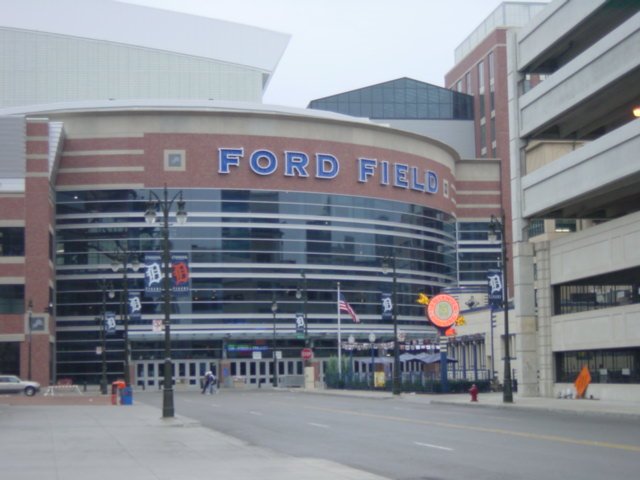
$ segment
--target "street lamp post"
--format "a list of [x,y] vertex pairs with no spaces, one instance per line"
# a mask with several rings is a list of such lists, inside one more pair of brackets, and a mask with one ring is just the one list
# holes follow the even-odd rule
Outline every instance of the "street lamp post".
[[[102,293],[102,302],[101,317],[97,317],[101,319],[100,333],[101,335],[101,373],[100,388],[101,394],[105,395],[108,394],[106,368],[106,305],[107,283],[103,278],[100,282]],[[113,299],[114,293],[111,287],[109,290],[109,297]]]
[[301,271],[301,277],[303,282],[302,291],[298,290],[296,293],[296,296],[298,299],[303,298],[303,317],[305,322],[304,329],[304,335],[305,347],[308,347],[308,331],[307,308],[308,297],[307,286],[307,279],[304,271]]
[[396,263],[395,250],[390,257],[388,256],[383,259],[383,273],[387,274],[390,264],[392,272],[392,309],[393,331],[393,367],[392,390],[393,395],[399,395],[401,390],[400,385],[400,370],[399,351],[398,332],[397,309],[397,286]]
[[165,332],[164,341],[164,354],[165,352],[163,387],[163,418],[169,418],[175,415],[174,408],[173,385],[171,350],[171,335],[170,328],[171,324],[170,313],[171,292],[169,271],[170,257],[169,232],[169,215],[173,202],[177,203],[176,219],[178,224],[184,224],[187,219],[187,213],[185,209],[185,203],[182,198],[182,191],[178,192],[173,198],[169,200],[167,187],[165,183],[162,199],[154,191],[149,191],[150,198],[145,215],[145,221],[152,225],[155,221],[158,208],[162,213],[163,217],[162,231],[163,235],[163,253],[162,257],[163,267],[163,293],[164,327]]
[[273,386],[276,387],[278,386],[278,375],[277,366],[278,368],[276,349],[276,314],[278,309],[278,305],[275,298],[275,294],[274,294],[271,306],[271,310],[273,315],[273,340],[272,351],[273,359],[272,357],[273,365]]
[[31,298],[28,303],[28,380],[32,380],[32,323],[33,303]]
[[375,367],[374,352],[376,336],[372,331],[368,336],[369,344],[370,342],[371,360],[370,368],[371,374],[371,389],[375,389]]
[[123,337],[124,349],[124,381],[126,386],[130,386],[130,353],[128,333],[129,333],[128,296],[128,269],[131,268],[135,273],[140,267],[140,263],[138,258],[134,256],[130,263],[131,252],[118,245],[119,250],[116,254],[112,255],[112,260],[111,267],[114,272],[118,272],[121,268],[123,272],[123,284],[120,301],[120,313],[124,329]]
[[492,214],[489,226],[489,240],[496,241],[499,233],[501,241],[501,254],[502,260],[501,264],[503,288],[502,291],[502,303],[504,314],[504,334],[505,338],[504,345],[504,369],[503,392],[503,403],[513,403],[513,397],[511,373],[510,358],[510,341],[508,311],[508,282],[507,277],[508,273],[506,244],[505,233],[505,217],[503,213],[500,221]]
[[[304,342],[305,348],[309,347],[310,342],[308,336],[308,320],[307,316],[308,300],[307,279],[304,271],[301,271],[302,285],[302,291],[299,287],[296,292],[296,297],[298,300],[303,299],[303,308],[304,330]],[[310,362],[309,360],[305,360],[305,366],[308,366]]]

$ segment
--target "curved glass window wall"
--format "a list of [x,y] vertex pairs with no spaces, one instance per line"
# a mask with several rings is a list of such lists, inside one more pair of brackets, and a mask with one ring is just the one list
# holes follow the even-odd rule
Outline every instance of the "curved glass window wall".
[[[192,295],[172,298],[172,324],[178,329],[224,333],[225,328],[247,327],[255,329],[257,336],[271,334],[272,317],[271,304],[274,299],[278,302],[278,322],[291,322],[304,307],[303,296],[297,293],[306,287],[306,306],[309,334],[336,328],[336,289],[338,280],[344,295],[361,319],[361,325],[391,329],[390,322],[381,320],[381,292],[392,292],[392,273],[383,273],[382,264],[385,257],[395,256],[398,317],[400,327],[425,329],[424,307],[415,302],[419,291],[431,295],[456,282],[455,221],[451,216],[427,207],[377,199],[313,193],[269,191],[182,189],[189,217],[185,225],[174,225],[175,207],[170,218],[171,253],[189,255]],[[60,191],[57,195],[57,289],[58,369],[71,375],[77,374],[84,357],[96,363],[95,347],[99,341],[100,329],[96,317],[102,313],[102,279],[116,294],[113,299],[105,295],[105,310],[118,313],[121,308],[119,294],[123,289],[123,273],[111,271],[111,262],[122,247],[142,262],[147,253],[159,254],[162,249],[162,229],[160,225],[147,226],[143,216],[149,195],[147,190]],[[142,320],[129,322],[131,331],[150,328],[152,320],[163,317],[161,299],[142,295]],[[142,271],[128,270],[128,291],[144,291],[144,279]],[[179,190],[169,190],[170,199]]]

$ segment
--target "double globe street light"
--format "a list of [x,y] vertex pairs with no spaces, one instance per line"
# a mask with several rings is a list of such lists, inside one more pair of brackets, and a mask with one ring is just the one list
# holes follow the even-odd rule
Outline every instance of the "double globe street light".
[[164,347],[165,353],[163,383],[163,418],[174,417],[173,378],[172,373],[170,319],[171,303],[170,266],[169,223],[169,214],[174,203],[178,206],[175,217],[178,224],[184,224],[188,218],[181,190],[169,199],[167,187],[165,183],[162,199],[154,191],[149,191],[149,200],[145,214],[145,221],[149,224],[155,224],[158,210],[162,213],[163,221],[162,229],[163,239],[163,251],[162,255],[163,271],[163,281],[162,285],[164,318]]

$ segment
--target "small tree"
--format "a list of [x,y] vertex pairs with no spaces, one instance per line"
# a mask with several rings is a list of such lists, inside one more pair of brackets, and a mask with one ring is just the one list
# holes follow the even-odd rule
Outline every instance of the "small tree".
[[341,379],[338,366],[339,364],[337,356],[330,356],[327,362],[325,372],[325,382],[328,387],[335,388],[345,388],[345,378],[350,374],[350,366],[348,360],[344,357],[342,357],[342,377]]

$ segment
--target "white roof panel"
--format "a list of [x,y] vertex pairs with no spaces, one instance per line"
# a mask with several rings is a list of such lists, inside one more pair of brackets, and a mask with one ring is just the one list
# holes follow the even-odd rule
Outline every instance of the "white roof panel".
[[3,0],[0,26],[85,38],[131,45],[217,60],[273,72],[283,54],[290,39],[289,35],[255,27],[182,13],[108,0]]

